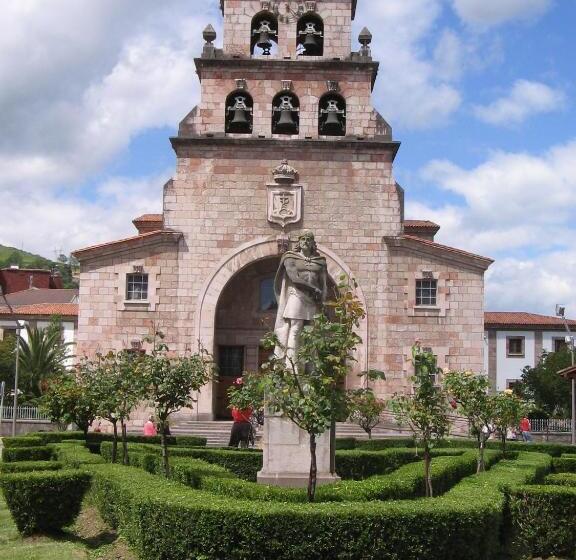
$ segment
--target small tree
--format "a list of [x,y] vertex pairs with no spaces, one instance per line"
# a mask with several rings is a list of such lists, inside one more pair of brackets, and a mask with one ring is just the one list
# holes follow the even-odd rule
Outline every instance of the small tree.
[[146,389],[146,394],[155,410],[155,415],[159,424],[162,450],[162,461],[164,473],[167,477],[169,473],[169,461],[166,434],[169,416],[186,407],[192,408],[195,402],[192,393],[199,390],[211,380],[213,373],[213,364],[208,354],[202,349],[197,353],[187,356],[177,356],[170,354],[168,346],[162,342],[163,337],[162,333],[157,332],[152,340],[153,344],[152,352],[142,357],[142,368],[143,378]]
[[52,421],[57,423],[61,426],[74,422],[86,435],[89,427],[96,417],[98,404],[93,393],[91,385],[87,381],[86,377],[76,372],[65,372],[51,378],[47,382],[47,387],[41,401],[41,408],[49,414]]
[[507,431],[518,426],[527,409],[527,404],[510,390],[507,390],[491,397],[493,405],[493,417],[495,427],[500,433],[503,454],[506,455]]
[[445,375],[445,385],[446,389],[456,403],[458,411],[468,419],[472,434],[476,437],[478,445],[478,457],[477,472],[483,472],[485,468],[484,450],[486,442],[495,429],[494,421],[495,417],[495,399],[489,395],[490,383],[487,377],[482,375],[477,375],[470,371],[450,372]]
[[318,436],[329,430],[334,419],[346,410],[346,396],[343,386],[356,348],[361,342],[361,338],[354,332],[365,313],[363,308],[346,279],[342,278],[335,301],[327,303],[333,310],[336,319],[332,320],[323,312],[318,314],[310,325],[305,326],[300,336],[300,345],[295,359],[285,358],[286,348],[282,348],[276,335],[270,333],[264,340],[265,348],[281,348],[280,356],[275,353],[264,367],[265,398],[267,407],[273,412],[280,412],[309,435],[310,462],[308,489],[308,500],[313,503],[315,496],[317,472],[316,446]]
[[126,423],[133,411],[145,397],[144,391],[143,376],[141,372],[141,359],[139,355],[123,350],[117,353],[111,352],[105,355],[98,354],[95,360],[83,360],[79,366],[85,377],[90,379],[90,383],[97,405],[97,415],[111,422],[113,430],[112,462],[116,462],[117,456],[118,434],[117,425],[120,421],[121,431],[123,464],[128,464],[128,451]]
[[233,407],[239,410],[251,409],[256,416],[264,409],[264,391],[262,379],[262,375],[258,373],[247,372],[232,385],[228,388],[229,408]]
[[449,424],[447,401],[446,396],[442,388],[436,385],[436,377],[441,371],[437,365],[436,358],[431,352],[423,351],[418,343],[412,348],[412,358],[415,373],[411,378],[413,385],[413,393],[406,395],[395,395],[390,402],[391,409],[397,416],[398,424],[408,424],[417,442],[420,442],[423,448],[426,489],[426,497],[434,497],[431,475],[431,450],[437,442],[448,434]]
[[372,431],[381,421],[381,415],[387,406],[385,402],[377,398],[371,388],[363,388],[349,391],[348,396],[348,405],[349,417],[351,421],[357,424],[368,434],[368,438],[372,440]]

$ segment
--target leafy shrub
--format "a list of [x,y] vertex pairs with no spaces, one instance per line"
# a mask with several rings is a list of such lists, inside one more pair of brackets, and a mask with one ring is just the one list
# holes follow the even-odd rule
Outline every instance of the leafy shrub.
[[[206,438],[198,436],[168,436],[167,441],[168,445],[183,447],[205,447],[207,442]],[[135,434],[127,434],[127,441],[130,443],[155,444],[160,444],[160,436],[147,436]],[[86,438],[87,443],[95,445],[95,444],[103,442],[109,442],[113,441],[113,435],[100,432],[89,432]],[[118,439],[120,442],[120,437]]]
[[3,474],[0,478],[0,485],[13,518],[20,533],[27,535],[42,532],[57,530],[73,522],[79,513],[82,500],[90,482],[90,474],[77,470],[63,470],[52,472],[30,472],[11,474]]
[[393,448],[415,448],[415,440],[411,437],[397,437],[395,438],[390,438],[367,440],[356,440],[356,449],[371,451],[378,451]]
[[44,444],[43,440],[39,437],[29,436],[31,437],[9,437],[3,438],[3,444],[4,448],[29,447],[34,447],[43,446]]
[[544,481],[545,485],[550,485],[567,486],[576,487],[576,473],[560,473],[548,475]]
[[[232,493],[230,497],[192,489],[144,472],[115,465],[98,465],[89,467],[93,474],[92,495],[105,520],[119,529],[134,546],[142,560],[201,558],[205,560],[243,560],[252,557],[262,560],[319,560],[330,558],[341,560],[364,560],[368,558],[401,558],[405,560],[485,560],[497,557],[500,552],[503,525],[504,497],[500,489],[534,481],[550,467],[550,457],[531,453],[520,453],[517,461],[502,461],[483,474],[467,477],[442,497],[432,500],[414,500],[399,502],[385,502],[301,504],[241,500]],[[234,480],[223,478],[214,482],[233,488]]]
[[2,453],[2,458],[3,462],[34,461],[46,461],[52,458],[53,451],[50,447],[44,446],[38,446],[34,447],[15,447],[4,449]]
[[564,456],[558,457],[553,459],[553,464],[555,472],[562,473],[576,473],[576,458],[571,458],[569,457]]
[[209,463],[203,460],[187,458],[178,458],[172,462],[170,475],[173,479],[186,485],[196,488],[202,487],[202,480],[207,477],[214,478],[220,478],[233,479],[244,484],[249,484],[247,482],[238,480],[235,475],[225,468],[218,465]]
[[523,486],[511,491],[509,502],[514,534],[514,550],[517,555],[524,554],[545,557],[554,556],[573,557],[576,550],[576,488],[563,486]]
[[64,465],[60,462],[54,461],[21,461],[23,462],[0,463],[0,473],[30,472],[31,471],[53,471],[62,469]]

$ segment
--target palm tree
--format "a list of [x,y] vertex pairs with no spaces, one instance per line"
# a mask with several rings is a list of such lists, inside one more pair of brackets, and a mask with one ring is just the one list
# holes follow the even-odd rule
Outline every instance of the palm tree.
[[20,338],[20,366],[23,377],[25,392],[37,396],[41,396],[45,388],[45,380],[65,370],[65,361],[69,356],[68,349],[71,343],[63,343],[61,333],[61,325],[54,320],[48,327],[39,329],[26,324],[27,340]]

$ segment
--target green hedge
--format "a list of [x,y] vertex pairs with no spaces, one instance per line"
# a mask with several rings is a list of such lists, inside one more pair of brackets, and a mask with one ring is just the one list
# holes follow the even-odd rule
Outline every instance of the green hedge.
[[357,440],[352,437],[350,438],[336,438],[335,443],[336,450],[351,450],[356,448],[356,444]]
[[[412,499],[425,496],[425,484],[424,463],[420,462],[406,465],[390,474],[382,476],[376,476],[360,481],[344,481],[334,484],[321,487],[317,490],[318,501],[336,501],[340,502],[357,501]],[[472,474],[476,471],[477,461],[476,451],[468,451],[460,456],[455,456],[438,457],[432,460],[431,473],[433,487],[435,496],[443,494],[463,478]],[[486,450],[486,463],[489,467],[500,459],[500,454],[494,451]]]
[[544,481],[544,483],[548,485],[552,485],[567,486],[576,487],[576,473],[560,473],[548,475]]
[[53,456],[67,467],[72,468],[77,468],[81,465],[86,464],[100,464],[105,462],[104,458],[99,455],[92,454],[84,445],[76,445],[65,442],[60,444],[52,444],[53,452]]
[[509,502],[514,536],[513,549],[517,556],[529,554],[540,557],[558,556],[572,558],[576,557],[576,488],[556,486],[524,486],[511,491]]
[[84,441],[85,439],[84,433],[81,431],[65,431],[63,432],[34,432],[27,434],[27,437],[37,437],[41,439],[44,445],[51,443],[59,443],[66,440],[80,440]]
[[[183,447],[205,447],[207,442],[206,438],[197,436],[167,436],[167,445]],[[161,439],[160,436],[147,436],[135,434],[127,434],[127,440],[129,443],[160,444]],[[91,444],[95,444],[103,442],[111,442],[113,439],[113,434],[97,432],[89,432],[86,438],[87,443]],[[120,442],[120,437],[118,437],[118,441]]]
[[30,436],[28,437],[5,437],[2,441],[4,448],[30,447],[34,447],[43,446],[44,442],[41,437]]
[[553,459],[554,470],[559,473],[576,473],[576,458],[571,458],[563,456],[559,457]]
[[3,449],[2,454],[2,461],[7,463],[11,462],[26,461],[46,461],[51,459],[53,452],[52,448],[45,446],[38,446],[36,447],[15,447]]
[[0,476],[0,485],[10,511],[18,529],[24,535],[58,530],[72,523],[79,513],[83,497],[89,486],[90,480],[90,474],[79,470],[63,470],[54,472],[31,472],[11,474],[4,474]]
[[63,468],[63,463],[55,461],[21,461],[23,462],[0,463],[0,473],[30,472],[31,471],[55,471]]
[[[323,560],[327,558],[338,560],[364,560],[371,558],[414,560],[486,560],[496,558],[501,551],[504,499],[500,486],[508,487],[534,481],[550,467],[550,457],[522,452],[516,461],[502,461],[483,475],[468,477],[443,496],[437,499],[382,502],[301,504],[248,501],[192,489],[138,470],[117,465],[89,466],[93,475],[92,496],[104,518],[120,530],[134,546],[142,560],[201,558],[205,560],[244,560],[252,557],[261,560]],[[230,479],[220,479],[227,484]]]

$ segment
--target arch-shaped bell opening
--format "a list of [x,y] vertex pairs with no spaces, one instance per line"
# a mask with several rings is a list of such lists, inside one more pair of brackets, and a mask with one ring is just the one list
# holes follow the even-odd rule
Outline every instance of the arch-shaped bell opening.
[[278,19],[272,12],[266,11],[262,11],[255,15],[252,20],[251,29],[251,55],[269,56],[278,50]]
[[235,90],[227,96],[226,100],[225,119],[225,131],[228,133],[251,134],[253,126],[253,99],[251,95],[244,90]]
[[346,123],[347,111],[345,98],[338,93],[330,92],[321,97],[319,104],[319,135],[330,136],[346,136]]
[[286,91],[278,94],[274,97],[272,105],[272,133],[276,134],[295,135],[299,133],[299,121],[300,103],[298,97],[293,93]]
[[324,23],[321,17],[314,13],[309,13],[302,16],[298,22],[297,27],[297,50],[299,55],[304,56],[322,56],[324,52]]

